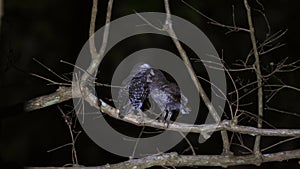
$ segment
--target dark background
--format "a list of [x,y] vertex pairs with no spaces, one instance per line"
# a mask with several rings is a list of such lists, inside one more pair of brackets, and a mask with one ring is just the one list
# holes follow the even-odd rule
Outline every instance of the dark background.
[[[58,86],[48,85],[45,81],[32,76],[28,73],[35,73],[56,81],[61,81],[32,59],[35,58],[46,65],[58,74],[64,74],[69,77],[74,68],[59,62],[63,60],[74,63],[84,43],[88,40],[88,35],[91,7],[91,1],[82,0],[74,1],[60,1],[46,0],[42,1],[26,0],[5,0],[4,5],[4,15],[1,26],[0,81],[0,105],[1,109],[0,134],[0,157],[1,167],[22,166],[60,166],[71,163],[71,147],[65,147],[49,153],[47,151],[70,142],[69,131],[56,105],[50,107],[27,113],[21,111],[14,105],[39,96],[51,93],[56,90]],[[275,63],[288,56],[290,62],[300,59],[298,55],[299,38],[297,17],[299,17],[296,1],[287,1],[283,0],[273,1],[267,0],[262,2],[264,10],[270,24],[272,34],[280,30],[288,30],[285,36],[278,41],[287,45],[260,58],[264,75],[270,72],[270,61]],[[245,59],[251,47],[249,35],[244,32],[226,34],[226,29],[207,24],[208,20],[192,10],[179,0],[170,1],[172,14],[182,17],[196,25],[207,35],[220,55],[223,53],[224,59],[228,65],[234,67],[233,63],[240,59]],[[104,83],[109,83],[114,69],[121,60],[133,52],[146,47],[159,47],[168,49],[177,53],[170,39],[154,35],[145,35],[140,37],[133,37],[115,47],[109,54],[111,59],[103,61],[108,64],[102,64],[98,81]],[[247,22],[242,1],[222,1],[218,0],[204,1],[195,1],[187,1],[194,7],[211,18],[225,24],[232,25],[232,5],[235,5],[235,14],[237,26],[247,28]],[[79,164],[90,166],[121,162],[128,159],[111,154],[97,146],[88,136],[83,133],[79,136],[76,144]],[[112,20],[136,12],[164,12],[163,0],[148,0],[143,2],[136,0],[114,1]],[[278,108],[293,112],[299,112],[299,93],[289,90],[280,92],[271,104]],[[299,117],[269,111],[265,111],[265,120],[279,128],[300,128]],[[219,133],[215,133],[206,143],[194,146],[198,154],[220,154],[222,150]],[[253,11],[254,24],[258,42],[263,41],[267,32],[265,21],[260,13]],[[278,74],[275,78],[269,79],[268,83],[278,83],[277,77],[293,86],[300,87],[299,70],[294,72]],[[290,160],[288,161],[263,164],[260,168],[299,168],[298,160]],[[99,7],[96,28],[103,26],[105,19],[107,1],[99,1]],[[299,140],[293,141],[276,147],[269,152],[300,148]],[[233,73],[233,78],[252,81],[255,77],[254,72]],[[190,154],[191,152],[182,152],[188,146],[183,142],[172,150],[182,154]],[[282,139],[264,138],[262,146],[266,147]],[[109,88],[99,88],[102,93],[101,97],[105,99],[109,98]],[[243,102],[257,102],[255,93],[246,98]],[[194,64],[197,74],[205,74],[200,65]],[[246,145],[252,145],[253,137],[244,136]],[[256,104],[245,108],[252,112],[256,112]],[[262,9],[257,3],[249,3],[253,8]],[[255,166],[241,166],[231,168],[258,168]],[[196,144],[196,135],[187,136]],[[59,104],[62,106],[73,105],[71,101]],[[5,108],[12,105],[15,110]],[[239,154],[239,148],[232,146]],[[229,91],[233,88],[229,84]],[[253,120],[249,124],[255,124]],[[132,125],[127,128],[133,129]],[[80,125],[76,129],[80,130]]]

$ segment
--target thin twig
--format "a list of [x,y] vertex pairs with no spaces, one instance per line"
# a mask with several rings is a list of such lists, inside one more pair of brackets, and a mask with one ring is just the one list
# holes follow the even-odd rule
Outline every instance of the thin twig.
[[[219,22],[209,17],[203,13],[201,12],[191,5],[183,0],[181,0],[184,4],[199,14],[203,17],[207,19],[208,20],[209,20],[208,24],[210,24],[225,28],[229,29],[229,32],[233,32],[242,31],[249,32],[249,30],[244,28],[238,27],[235,25],[235,21],[233,21],[233,25],[235,26],[231,26],[223,24],[222,24]],[[234,16],[233,14],[233,18],[234,20]]]
[[32,59],[39,64],[47,70],[57,77],[62,80],[70,83],[71,81],[67,79],[66,79],[63,77],[62,77],[55,72],[51,69],[45,65],[41,62],[34,58]]
[[78,69],[85,73],[89,74],[91,78],[92,75],[87,72],[87,71],[80,67],[76,65],[63,60],[60,60],[60,62],[65,64],[73,66]]
[[300,138],[298,137],[293,137],[291,138],[290,138],[280,141],[279,142],[272,145],[261,150],[263,152],[269,149],[279,145],[290,141],[296,139]]
[[71,86],[71,83],[62,83],[54,81],[48,78],[42,76],[34,73],[30,73],[30,75],[37,77],[46,81],[50,82],[50,85],[54,85],[67,86]]
[[142,135],[145,128],[145,126],[143,126],[142,129],[139,134],[135,141],[135,144],[133,149],[132,154],[130,158],[131,159],[132,159],[136,156],[135,155],[137,147]]
[[71,143],[70,143],[72,146],[72,159],[73,165],[78,165],[78,160],[76,150],[75,143],[76,145],[76,141],[75,137],[76,139],[80,133],[80,132],[74,137],[74,132],[72,128],[72,117],[68,116],[69,115],[64,114],[63,110],[58,106],[57,106],[62,115],[63,119],[64,117],[65,122],[68,127],[71,139]]
[[187,135],[185,135],[181,132],[179,132],[180,134],[185,140],[188,144],[190,149],[191,149],[193,155],[196,155],[196,153],[192,144],[186,136]]

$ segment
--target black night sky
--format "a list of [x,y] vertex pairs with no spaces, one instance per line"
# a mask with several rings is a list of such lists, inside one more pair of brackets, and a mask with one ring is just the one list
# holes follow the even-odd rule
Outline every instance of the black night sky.
[[[4,15],[1,22],[0,49],[0,168],[7,168],[27,166],[61,166],[71,163],[71,147],[67,146],[50,152],[46,152],[70,142],[69,131],[56,105],[30,112],[25,112],[18,106],[22,103],[33,98],[54,92],[58,87],[54,85],[50,85],[45,81],[29,74],[34,73],[59,82],[62,81],[33,60],[38,60],[59,74],[71,78],[72,66],[59,62],[63,60],[74,64],[81,49],[89,37],[89,26],[92,0],[63,1],[45,0],[41,1],[27,0],[4,0]],[[271,34],[287,31],[283,36],[272,44],[280,43],[285,45],[261,57],[262,73],[267,75],[272,69],[272,63],[277,63],[288,56],[288,64],[300,59],[298,52],[300,35],[298,29],[298,6],[295,0],[279,0],[275,1],[265,0],[261,1],[263,8],[253,1],[249,2],[253,9],[253,18],[258,42],[262,42],[268,32],[268,27],[261,12],[263,11],[269,22]],[[179,0],[170,0],[171,13],[192,22],[205,33],[228,66],[236,68],[236,61],[245,59],[252,47],[249,35],[245,32],[234,32],[227,34],[228,30],[208,23],[209,21]],[[116,45],[108,54],[108,59],[104,59],[100,69],[97,81],[105,84],[110,83],[112,74],[122,59],[134,52],[144,48],[162,48],[177,53],[176,49],[171,40],[162,36],[148,34],[129,38]],[[245,9],[242,1],[236,0],[213,0],[207,1],[187,0],[187,2],[210,18],[227,25],[232,25],[232,13],[234,4],[235,20],[237,25],[244,28],[248,26]],[[300,109],[299,105],[300,92],[288,89],[281,91],[269,105],[294,113],[293,115],[266,110],[264,120],[278,128],[300,128]],[[128,159],[110,153],[95,144],[83,131],[76,142],[79,164],[86,166],[96,166],[121,162]],[[146,0],[142,2],[137,0],[129,0],[125,1],[115,0],[113,7],[112,20],[137,12],[164,12],[164,5],[162,0]],[[194,143],[197,154],[220,154],[222,150],[222,145],[219,132],[216,132],[208,141],[202,144],[197,144],[197,136],[189,133],[188,138]],[[286,84],[300,88],[299,70],[286,73],[279,73],[269,78],[266,84],[278,84],[280,78]],[[262,164],[260,167],[254,166],[239,166],[230,168],[299,168],[298,160]],[[232,75],[239,87],[243,84],[255,80],[255,74],[251,72],[233,72]],[[275,152],[300,148],[299,138],[277,146],[266,152]],[[107,1],[99,1],[96,28],[102,27],[105,21]],[[129,131],[134,134],[139,128],[105,116],[116,129]],[[257,112],[255,92],[245,98],[242,103],[246,104],[250,102],[255,103],[246,107],[246,111]],[[110,89],[106,87],[98,87],[97,91],[101,94],[102,99],[110,103]],[[170,150],[183,154],[191,154],[191,151],[184,151],[188,146],[184,142]],[[262,147],[266,147],[284,139],[263,137]],[[197,74],[207,75],[201,64],[193,63]],[[71,110],[72,100],[59,104],[65,112]],[[243,135],[244,144],[249,146],[253,144],[254,137]],[[255,125],[255,120],[249,118],[241,122],[242,124]],[[242,148],[232,146],[232,150],[241,155]],[[193,53],[186,47],[189,57],[193,57]],[[233,86],[228,84],[228,91],[233,91]],[[81,130],[79,123],[74,130]],[[266,129],[271,127],[267,124]],[[203,108],[204,113],[207,108]]]

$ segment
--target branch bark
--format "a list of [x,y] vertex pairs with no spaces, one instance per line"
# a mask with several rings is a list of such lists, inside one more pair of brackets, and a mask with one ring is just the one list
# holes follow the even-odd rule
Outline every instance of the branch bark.
[[[218,124],[205,124],[199,125],[180,123],[175,122],[169,125],[167,129],[165,124],[157,121],[150,118],[144,117],[145,118],[143,123],[141,123],[138,117],[132,113],[126,116],[122,119],[119,118],[118,115],[119,110],[109,105],[95,96],[91,94],[84,98],[88,103],[96,108],[99,108],[101,112],[105,113],[114,118],[139,126],[144,126],[181,132],[202,133],[214,132],[215,131],[225,130],[233,132],[237,132],[242,134],[255,135],[271,136],[288,137],[293,137],[300,136],[300,129],[265,129],[248,126],[234,125],[236,124],[228,120],[224,120]],[[68,87],[64,87],[51,94],[38,97],[27,102],[25,105],[27,111],[31,111],[39,109],[59,103],[67,100],[72,97],[72,89]],[[81,96],[79,92],[75,95]],[[54,99],[59,98],[61,99]]]
[[[218,123],[220,122],[220,118],[217,112],[209,99],[200,82],[199,82],[187,55],[185,51],[181,45],[173,28],[172,23],[170,9],[169,4],[169,0],[164,0],[165,5],[166,17],[164,28],[165,31],[167,31],[176,47],[187,68],[191,78],[193,81],[204,102],[208,109],[210,113],[213,117],[217,124]],[[222,129],[221,134],[223,142],[223,153],[226,154],[230,154],[230,146],[227,131]]]
[[[258,91],[257,96],[258,94],[258,118],[257,127],[260,128],[262,127],[263,117],[263,96],[262,81],[262,77],[261,73],[260,64],[259,54],[257,48],[255,35],[255,31],[253,25],[251,11],[251,9],[249,5],[247,0],[244,0],[244,5],[246,9],[247,13],[247,17],[248,21],[251,41],[255,58],[255,64],[257,81]],[[255,141],[253,150],[256,155],[259,156],[261,152],[260,153],[260,148],[261,136],[259,135],[257,135]]]
[[[72,88],[70,87],[62,87],[62,86],[58,88],[57,91],[48,95],[41,96],[36,98],[32,99],[25,103],[25,107],[24,108],[26,112],[27,112],[43,108],[60,103],[68,100],[72,98]],[[74,97],[79,96],[78,94],[74,93],[73,96]]]
[[90,45],[91,59],[92,57],[91,62],[88,68],[84,73],[81,78],[81,84],[83,84],[89,80],[87,79],[97,71],[98,67],[102,60],[104,56],[104,52],[105,52],[108,40],[109,34],[110,23],[112,10],[113,0],[109,0],[107,8],[107,12],[105,25],[104,29],[102,43],[99,52],[97,52],[97,51],[94,40],[94,36],[95,26],[97,11],[98,0],[93,0],[93,5],[91,15],[90,29],[89,32],[90,37],[89,42]]
[[[277,153],[267,154],[262,154],[261,158],[256,158],[258,157],[254,155],[240,156],[236,156],[214,155],[179,155],[176,153],[167,153],[158,155],[148,156],[143,158],[131,160],[115,164],[110,165],[108,164],[103,166],[91,167],[68,167],[68,169],[76,168],[77,169],[82,169],[86,168],[91,169],[118,169],[141,168],[147,168],[155,166],[170,166],[174,167],[191,166],[220,166],[225,168],[230,166],[245,165],[250,165],[250,164],[259,166],[261,164],[265,162],[269,162],[280,161],[297,158],[300,158],[300,149],[296,149],[298,150],[285,151]],[[65,169],[65,167],[54,168],[52,167],[30,167],[27,169]]]

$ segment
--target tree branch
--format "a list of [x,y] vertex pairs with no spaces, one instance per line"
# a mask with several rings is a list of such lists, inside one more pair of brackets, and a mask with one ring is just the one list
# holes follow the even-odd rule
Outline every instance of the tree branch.
[[[300,158],[300,149],[295,150],[285,151],[276,153],[266,154],[262,154],[261,158],[256,158],[258,157],[253,155],[239,156],[212,155],[179,155],[176,153],[168,153],[150,156],[138,159],[135,159],[115,164],[110,165],[108,164],[103,166],[91,167],[68,167],[68,169],[76,168],[77,169],[82,169],[86,168],[91,169],[118,169],[141,168],[147,168],[155,166],[170,166],[174,167],[191,166],[220,166],[225,168],[230,166],[245,165],[259,165],[265,162],[269,162],[280,161],[297,158]],[[55,169],[52,167],[30,167],[27,169]],[[57,169],[65,169],[65,167],[54,168]]]
[[[70,87],[66,87],[60,86],[57,90],[57,91],[48,95],[41,96],[30,100],[26,102],[24,108],[26,112],[35,110],[43,108],[60,103],[68,100],[72,98],[72,88]],[[73,93],[73,97],[75,97],[77,95],[79,98],[79,95],[75,93]]]
[[108,40],[110,24],[112,10],[113,0],[109,0],[107,8],[107,12],[105,25],[104,29],[102,43],[99,52],[97,52],[95,45],[94,38],[94,34],[96,17],[98,0],[93,0],[93,4],[91,18],[89,34],[90,34],[90,41],[89,39],[91,56],[92,59],[90,64],[86,71],[82,76],[81,79],[81,83],[83,84],[87,82],[88,78],[92,75],[97,71],[98,67],[102,60],[104,56],[104,52],[105,52]]
[[[180,55],[184,62],[187,68],[191,78],[192,79],[206,106],[216,122],[216,123],[220,122],[220,118],[217,112],[212,104],[209,99],[207,95],[199,81],[198,82],[197,76],[194,71],[187,55],[185,51],[181,45],[179,41],[173,28],[172,23],[170,9],[169,4],[169,0],[164,0],[165,5],[166,17],[164,28],[165,31],[167,31],[180,54]],[[225,130],[221,132],[223,143],[223,153],[228,154],[230,153],[230,147],[227,133]]]
[[[260,61],[256,43],[255,32],[252,21],[251,10],[247,0],[244,0],[244,5],[246,9],[250,33],[251,43],[252,41],[253,50],[255,58],[255,64],[257,81],[258,91],[257,96],[258,94],[258,117],[259,115],[257,127],[260,128],[262,127],[263,117],[263,96],[262,83],[262,79],[260,67]],[[255,140],[254,149],[253,149],[255,154],[258,156],[260,155],[260,146],[261,136],[259,135],[257,135]]]
[[[167,128],[164,123],[159,122],[156,120],[146,117],[144,117],[142,124],[138,117],[132,113],[130,113],[122,119],[120,119],[126,122],[139,126],[145,126],[168,130],[181,132],[202,133],[206,133],[210,132],[226,130],[239,133],[251,135],[275,136],[286,137],[300,136],[300,129],[263,129],[249,126],[245,126],[237,125],[228,120],[224,120],[218,124],[204,124],[200,125],[180,123],[175,122],[170,124]],[[102,100],[99,106],[101,111],[105,113],[114,118],[119,120],[118,114],[119,110],[112,107],[105,103]]]
[[[224,120],[218,124],[204,124],[200,125],[180,123],[175,122],[170,124],[167,129],[165,124],[156,120],[146,117],[145,116],[142,124],[138,117],[132,113],[129,114],[122,119],[118,117],[119,110],[109,105],[95,96],[91,94],[87,96],[86,95],[85,99],[89,104],[96,108],[99,108],[101,112],[105,113],[114,118],[120,120],[139,126],[146,126],[155,128],[168,130],[182,132],[201,133],[205,133],[223,130],[228,130],[228,131],[251,135],[275,136],[284,137],[289,137],[300,136],[300,129],[265,129],[257,128],[249,126],[245,126],[237,125],[228,120]],[[41,96],[34,99],[28,101],[25,105],[27,111],[31,111],[47,107],[67,100],[72,98],[72,89],[68,87],[60,87],[57,91],[49,95]],[[82,97],[80,93],[73,93],[73,97],[74,96]]]
[[97,54],[97,52],[94,39],[95,27],[96,20],[98,8],[98,0],[93,0],[92,10],[91,12],[91,16],[89,32],[89,38],[90,36],[89,40],[90,52],[92,56],[92,58],[95,58]]

